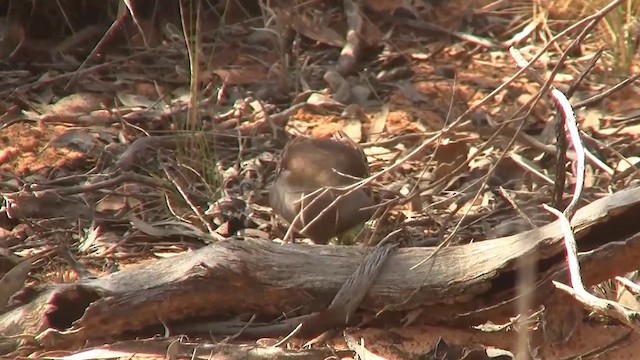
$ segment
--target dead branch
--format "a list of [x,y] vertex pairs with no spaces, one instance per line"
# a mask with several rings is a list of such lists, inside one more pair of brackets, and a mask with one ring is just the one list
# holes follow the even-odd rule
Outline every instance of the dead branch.
[[[11,351],[24,340],[36,341],[48,348],[72,347],[117,338],[125,332],[140,330],[153,325],[167,324],[170,330],[182,320],[206,317],[222,321],[238,314],[258,314],[262,318],[303,315],[327,309],[335,295],[356,269],[370,250],[365,248],[339,246],[281,245],[266,241],[247,239],[223,241],[186,254],[127,269],[101,278],[25,289],[13,297],[13,304],[0,318],[0,352]],[[566,279],[562,233],[558,222],[513,236],[441,249],[438,254],[414,270],[409,269],[433,253],[435,248],[403,248],[390,255],[378,277],[361,303],[359,314],[375,312],[382,319],[397,322],[409,310],[423,310],[416,321],[425,324],[453,324],[461,326],[513,314],[515,305],[518,260],[535,261],[537,287],[533,295],[533,306],[543,303],[552,287],[549,279]],[[605,197],[579,210],[572,223],[577,242],[585,285],[593,284],[637,268],[640,257],[640,223],[636,220],[640,206],[640,188],[633,188]]]

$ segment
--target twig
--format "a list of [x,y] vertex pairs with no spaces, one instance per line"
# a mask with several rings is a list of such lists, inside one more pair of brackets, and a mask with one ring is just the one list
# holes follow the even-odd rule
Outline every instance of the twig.
[[618,303],[607,299],[601,299],[589,293],[585,288],[580,275],[580,268],[577,256],[577,248],[575,239],[569,221],[565,215],[558,210],[543,204],[544,208],[558,217],[564,238],[567,255],[567,261],[571,283],[571,287],[556,281],[552,281],[556,288],[569,294],[588,308],[612,317],[618,320],[640,334],[640,327],[636,322],[640,313],[628,310]]
[[162,182],[149,177],[133,173],[123,173],[113,178],[90,184],[77,185],[58,189],[37,190],[33,191],[36,193],[43,192],[52,192],[58,195],[69,195],[94,191],[128,182],[138,182],[149,186],[169,189],[167,185]]
[[197,205],[195,205],[188,195],[186,190],[181,181],[180,181],[174,176],[170,173],[168,167],[160,160],[159,163],[166,176],[172,183],[181,195],[184,200],[189,206],[196,215],[200,221],[204,224],[208,231],[211,237],[217,240],[224,240],[224,237],[220,235],[204,217],[204,215]]
[[[574,189],[574,193],[570,203],[564,211],[565,215],[570,219],[574,213],[575,207],[580,199],[584,183],[585,163],[586,151],[582,143],[573,110],[568,100],[563,93],[550,84],[551,78],[544,82],[551,91],[551,95],[563,119],[564,127],[568,130],[572,145],[576,153],[576,183]],[[509,51],[517,64],[522,67],[526,65],[526,61],[519,51],[512,46]],[[529,73],[535,77],[538,81],[541,81],[541,76],[531,69],[529,69]],[[558,168],[562,167],[564,172],[564,167],[559,164]]]
[[602,92],[589,98],[583,100],[575,104],[575,108],[579,108],[588,107],[593,105],[599,102],[603,99],[620,90],[632,83],[639,78],[640,78],[640,74],[635,74],[609,89]]
[[628,279],[620,276],[617,276],[616,278],[615,276],[615,280],[619,282],[632,293],[636,295],[640,294],[640,285],[639,285]]
[[88,54],[75,72],[69,74],[70,78],[64,90],[66,90],[76,82],[79,76],[84,72],[80,72],[90,60],[102,49],[108,40],[112,39],[116,32],[121,26],[126,18],[127,12],[121,12],[110,26],[106,33],[102,37],[99,41],[94,47],[89,55]]
[[449,36],[454,37],[463,41],[489,49],[496,49],[501,48],[501,45],[490,40],[470,34],[466,34],[458,31],[453,31],[437,25],[420,20],[416,20],[404,18],[400,18],[390,15],[382,15],[388,20],[395,24],[409,26],[416,29],[430,31]]
[[556,173],[553,194],[553,206],[559,210],[562,206],[562,202],[566,184],[566,173],[567,153],[568,147],[564,123],[561,112],[557,110],[554,116],[556,136],[556,146],[557,150],[556,157]]
[[600,58],[604,50],[601,47],[591,58],[579,75],[572,81],[566,93],[567,98],[571,99],[578,87],[595,66],[597,62]]

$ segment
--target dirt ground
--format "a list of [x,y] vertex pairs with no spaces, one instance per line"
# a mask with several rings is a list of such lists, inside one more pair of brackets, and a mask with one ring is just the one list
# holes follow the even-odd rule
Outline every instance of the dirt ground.
[[[282,238],[287,226],[276,221],[266,198],[286,136],[327,137],[342,130],[363,148],[373,173],[384,172],[373,185],[389,202],[388,212],[373,221],[380,225],[357,242],[375,244],[395,229],[404,229],[391,240],[404,247],[465,244],[519,233],[556,219],[541,204],[551,204],[563,210],[569,203],[576,183],[575,152],[569,147],[569,162],[557,167],[557,154],[566,152],[558,141],[558,108],[544,84],[550,77],[553,89],[569,95],[585,147],[589,151],[580,206],[638,183],[640,88],[632,81],[639,72],[640,4],[629,0],[605,17],[592,16],[615,4],[606,2],[482,1],[466,2],[367,0],[360,2],[279,1],[213,2],[139,2],[133,10],[124,2],[98,5],[76,0],[11,8],[3,3],[5,30],[0,49],[0,191],[4,197],[0,217],[0,275],[29,258],[31,269],[19,287],[74,281],[200,248],[214,241],[246,234],[269,241]],[[620,326],[598,339],[593,328],[601,325],[584,314],[585,321],[560,350],[529,351],[532,358],[569,358],[614,345],[604,358],[616,359],[635,354],[637,336],[627,336]],[[512,349],[507,340],[477,339],[460,329],[416,341],[417,334],[434,333],[421,328],[397,335],[408,347],[376,352],[387,358],[417,358],[438,348],[438,338],[464,347],[470,357],[472,341],[482,341],[481,349]],[[355,329],[332,344],[335,350],[353,350],[353,339],[366,339],[383,348],[391,333],[357,333]],[[130,151],[136,139],[162,135],[185,136],[186,140]],[[539,55],[530,70],[514,76],[521,69],[510,52],[511,46],[528,61]],[[598,288],[599,295],[620,301],[623,291],[609,283]],[[17,354],[44,354],[39,346],[25,345]],[[640,311],[636,298],[626,292],[625,305]],[[582,39],[587,20],[598,20]]]

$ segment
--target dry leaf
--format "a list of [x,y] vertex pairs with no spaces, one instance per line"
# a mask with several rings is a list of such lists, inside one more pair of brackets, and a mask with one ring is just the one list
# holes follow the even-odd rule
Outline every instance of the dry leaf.
[[45,147],[66,148],[79,151],[85,154],[90,154],[94,149],[100,145],[93,135],[83,129],[72,129],[64,132],[50,141]]
[[101,347],[90,349],[80,351],[77,353],[58,358],[64,360],[83,360],[106,359],[129,358],[142,357],[145,355],[154,355],[153,353],[147,354],[137,348],[133,348],[129,351],[123,350],[115,350],[109,349],[110,345],[106,345],[103,347]]
[[10,161],[15,158],[19,153],[20,155],[20,149],[17,148],[12,146],[10,146],[0,150],[0,164],[2,164]]
[[459,166],[466,161],[469,152],[469,148],[466,142],[462,141],[456,141],[452,142],[444,143],[437,147],[432,159],[438,164],[433,173],[435,181],[451,174]]
[[418,90],[416,88],[414,84],[409,80],[401,80],[395,86],[401,91],[405,98],[406,98],[412,102],[416,103],[421,102],[430,103],[430,98]]
[[117,93],[117,98],[124,106],[134,108],[141,108],[145,109],[154,107],[154,106],[158,105],[158,102],[144,95],[133,94],[123,93]]
[[156,224],[150,224],[130,214],[129,220],[133,226],[142,232],[148,235],[160,238],[174,236],[190,236],[205,239],[213,239],[213,238],[196,227],[185,222],[170,220],[154,223]]
[[640,162],[640,157],[633,156],[620,160],[616,166],[616,171],[619,172],[623,172],[628,169],[632,167],[637,167]]
[[337,47],[342,48],[346,42],[343,36],[342,36],[325,24],[315,22],[308,17],[302,16],[294,16],[289,16],[293,28],[301,34],[317,42]]
[[236,69],[216,69],[211,72],[218,76],[227,85],[248,85],[255,84],[259,82],[267,80],[267,70],[263,67],[252,67],[246,66]]
[[97,242],[98,237],[101,235],[101,226],[96,226],[98,227],[92,228],[85,232],[84,238],[79,241],[78,246],[78,251],[82,253],[88,253],[90,248],[94,247]]
[[106,212],[112,213],[120,211],[124,209],[127,204],[127,199],[125,196],[114,194],[109,194],[103,198],[98,201],[95,207],[96,213],[108,213]]
[[625,306],[634,311],[640,311],[640,305],[635,295],[631,292],[623,285],[616,281],[616,301],[622,305]]
[[308,98],[306,102],[307,104],[324,108],[333,108],[343,106],[341,104],[330,97],[319,93],[312,93]]
[[358,143],[362,140],[362,124],[360,120],[356,119],[347,119],[342,130],[345,133],[355,142]]
[[369,137],[371,142],[377,142],[380,138],[384,131],[389,114],[389,108],[386,104],[381,107],[379,112],[375,115],[373,117],[371,121],[371,126],[369,130]]
[[54,104],[45,107],[44,113],[48,114],[65,115],[69,115],[83,113],[89,113],[92,111],[101,109],[110,103],[109,98],[102,94],[90,93],[77,93],[65,97],[61,99]]
[[390,161],[397,157],[397,151],[393,151],[385,147],[375,146],[370,146],[363,149],[368,158],[368,162],[381,161]]

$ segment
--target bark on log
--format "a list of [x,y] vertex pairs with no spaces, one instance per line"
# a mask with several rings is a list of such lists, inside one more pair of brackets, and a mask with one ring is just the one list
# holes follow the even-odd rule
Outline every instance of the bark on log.
[[[281,245],[265,241],[247,239],[223,241],[192,252],[127,269],[104,277],[67,284],[56,284],[24,290],[14,296],[15,305],[0,317],[0,353],[11,351],[28,338],[5,336],[39,335],[36,340],[49,348],[66,348],[115,339],[126,331],[138,330],[161,324],[177,324],[181,321],[206,317],[223,320],[239,314],[258,314],[263,319],[305,314],[326,309],[335,295],[369,250],[364,248],[339,246]],[[434,248],[403,248],[390,255],[380,274],[361,304],[360,312],[377,312],[384,308],[390,317],[398,319],[409,310],[423,309],[418,321],[425,324],[467,324],[484,322],[505,314],[512,314],[519,259],[534,261],[537,267],[536,277],[540,285],[535,291],[534,304],[544,301],[549,278],[563,276],[565,255],[559,225],[554,223],[513,236],[442,249],[429,260],[415,269],[410,268],[434,253]],[[605,197],[579,210],[572,223],[581,255],[582,275],[586,284],[593,284],[640,267],[640,188],[633,188]]]

